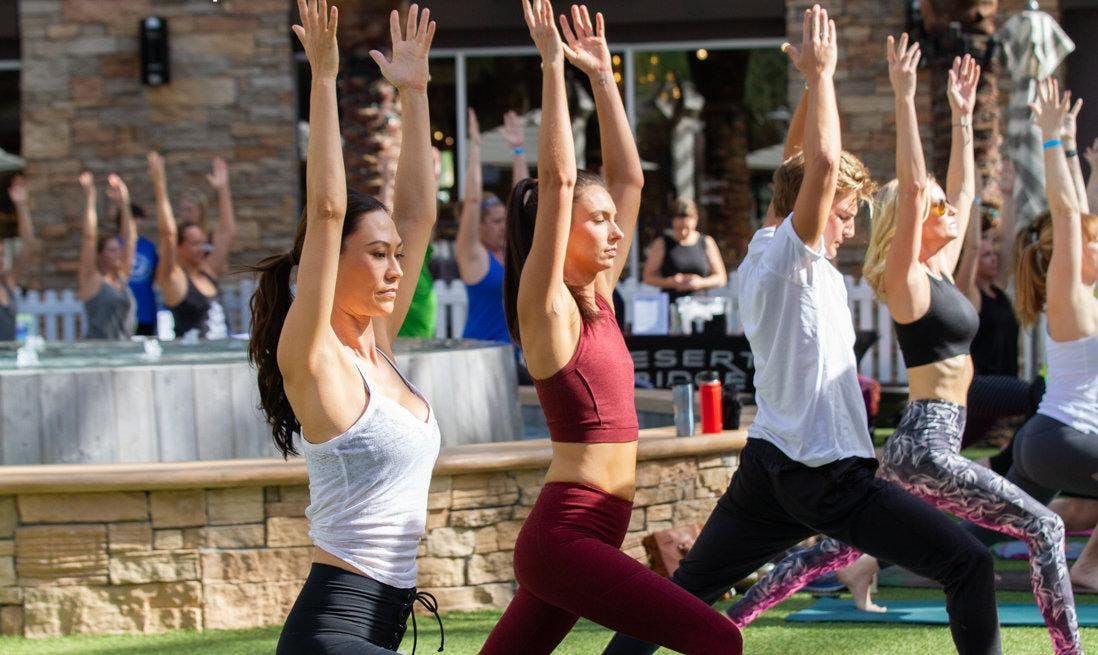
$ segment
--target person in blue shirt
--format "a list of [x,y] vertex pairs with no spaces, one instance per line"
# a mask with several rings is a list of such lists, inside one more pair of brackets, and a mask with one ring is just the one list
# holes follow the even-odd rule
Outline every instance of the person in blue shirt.
[[[137,303],[136,316],[137,325],[135,335],[154,336],[156,332],[156,318],[158,306],[153,288],[153,278],[159,258],[155,244],[143,236],[138,236],[135,254],[129,280],[129,285]],[[131,205],[132,214],[141,229],[146,228],[146,216],[142,208],[135,203]],[[117,217],[119,211],[116,206],[115,213]]]

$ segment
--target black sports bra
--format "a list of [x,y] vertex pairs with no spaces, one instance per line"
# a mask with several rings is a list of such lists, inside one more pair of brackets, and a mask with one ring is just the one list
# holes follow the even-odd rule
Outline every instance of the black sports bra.
[[979,326],[979,317],[969,300],[948,280],[934,278],[929,274],[931,293],[930,305],[925,315],[910,323],[900,324],[893,321],[899,345],[907,367],[916,367],[941,361],[960,355],[970,353],[970,346]]

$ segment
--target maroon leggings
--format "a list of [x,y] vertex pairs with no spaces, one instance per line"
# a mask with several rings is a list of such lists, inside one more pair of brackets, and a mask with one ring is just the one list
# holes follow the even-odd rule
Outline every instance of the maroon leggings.
[[690,655],[738,655],[743,652],[740,631],[728,620],[699,599],[635,561],[620,550],[630,521],[632,502],[582,484],[547,482],[518,536],[514,556],[515,574],[520,587],[481,651],[482,655],[523,653],[527,655],[550,654],[581,616],[613,630]]

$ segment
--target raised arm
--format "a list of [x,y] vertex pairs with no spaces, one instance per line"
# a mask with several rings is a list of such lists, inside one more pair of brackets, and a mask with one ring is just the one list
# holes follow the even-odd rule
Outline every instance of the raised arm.
[[[783,147],[783,160],[788,158],[801,150],[803,146],[807,108],[807,104],[805,101],[806,94],[802,91],[788,129],[785,141]],[[789,43],[782,43],[782,52],[791,47]]]
[[1055,341],[1070,341],[1098,333],[1098,316],[1094,310],[1093,290],[1084,286],[1082,279],[1083,240],[1080,209],[1063,147],[1055,143],[1059,138],[1063,121],[1070,108],[1069,97],[1060,95],[1057,79],[1051,78],[1040,83],[1037,101],[1030,106],[1045,143],[1044,156],[1047,197],[1053,225],[1053,253],[1049,263],[1046,283],[1047,297],[1046,301],[1049,334]]
[[908,36],[905,32],[897,44],[892,36],[888,37],[888,51],[889,75],[895,98],[895,115],[897,135],[896,164],[898,184],[895,223],[895,233],[886,257],[884,283],[890,312],[898,323],[909,323],[925,312],[930,303],[930,287],[919,261],[927,193],[928,179],[918,128],[915,104],[917,66],[921,57],[920,48],[917,42],[909,46]]
[[530,177],[525,152],[525,124],[522,118],[514,111],[507,111],[503,117],[504,122],[500,132],[512,149],[512,188],[520,181]]
[[40,245],[35,233],[29,207],[29,191],[24,178],[20,175],[16,175],[11,180],[8,192],[14,206],[17,220],[17,231],[20,241],[20,251],[15,257],[10,270],[6,272],[7,279],[5,281],[8,286],[16,286],[27,269],[30,261],[38,252]]
[[955,279],[955,283],[958,289],[966,296],[978,313],[981,308],[982,302],[980,294],[976,284],[976,274],[978,266],[981,236],[980,222],[979,217],[973,217],[969,222],[962,239],[963,243]]
[[[1065,117],[1061,133],[1061,138],[1067,158],[1073,186],[1081,213],[1090,213],[1090,204],[1077,150],[1077,117],[1083,104],[1082,99],[1078,99]],[[1064,94],[1070,99],[1070,90]]]
[[219,277],[225,273],[236,233],[235,216],[233,207],[228,169],[226,162],[222,158],[218,157],[213,159],[211,173],[207,175],[208,182],[214,189],[217,195],[219,211],[219,220],[213,235],[214,250],[206,257],[205,266],[213,277]]
[[409,7],[405,30],[403,35],[398,13],[394,10],[390,16],[392,57],[389,61],[378,50],[369,51],[385,78],[399,91],[402,115],[401,149],[395,177],[392,215],[403,244],[403,283],[399,285],[393,313],[386,319],[386,331],[375,330],[380,346],[389,350],[409,310],[437,216],[437,186],[431,142],[427,91],[428,75],[428,55],[437,25],[430,19],[430,10],[425,8],[421,13],[417,4]]
[[808,88],[803,102],[806,106],[803,148],[804,158],[804,170],[803,181],[794,206],[793,227],[803,242],[814,248],[819,245],[831,211],[837,184],[841,154],[840,126],[833,79],[837,58],[835,25],[825,10],[816,5],[804,14],[802,48],[789,46],[784,50],[795,66],[804,74]]
[[154,151],[148,154],[148,170],[153,189],[158,233],[158,261],[155,274],[155,283],[160,287],[165,306],[172,307],[180,303],[187,290],[186,274],[176,261],[178,238],[177,226],[169,198],[163,157]]
[[108,177],[107,195],[119,214],[119,231],[122,239],[123,255],[123,281],[128,281],[135,257],[138,237],[136,223],[134,219],[130,197],[127,185],[117,174],[112,173]]
[[607,188],[616,208],[616,223],[625,236],[617,245],[618,250],[613,266],[599,276],[599,292],[609,300],[622,271],[628,262],[631,243],[634,237],[644,179],[637,147],[613,73],[611,57],[605,34],[604,20],[601,12],[596,14],[593,25],[586,5],[572,5],[571,24],[563,14],[559,17],[565,41],[564,52],[570,62],[588,75],[593,91],[599,121],[602,159]]
[[[525,20],[542,60],[542,117],[539,130],[538,183],[538,202],[531,248],[521,271],[517,303],[520,331],[532,372],[545,369],[549,375],[569,360],[574,350],[576,330],[568,331],[574,326],[577,310],[565,285],[563,272],[570,229],[573,197],[577,174],[574,145],[564,80],[564,58],[562,44],[555,27],[553,10],[548,0],[521,0]],[[542,336],[549,348],[538,347]]]
[[1090,166],[1090,174],[1086,188],[1086,193],[1089,207],[1098,208],[1098,138],[1090,145],[1085,152],[1085,156]]
[[85,204],[82,220],[82,226],[81,245],[78,270],[78,297],[82,300],[87,300],[96,294],[103,278],[96,267],[96,254],[97,228],[98,218],[96,205],[97,197],[93,175],[90,171],[83,171],[78,178],[84,197]]
[[466,284],[472,285],[481,281],[487,273],[489,268],[488,252],[480,240],[479,230],[481,219],[482,182],[481,163],[481,136],[478,121],[474,110],[470,108],[468,112],[468,136],[467,143],[468,155],[463,188],[463,201],[455,243],[455,257],[461,279]]
[[976,177],[972,120],[977,88],[981,70],[971,56],[966,55],[962,58],[955,58],[953,67],[949,72],[947,94],[951,110],[952,124],[951,152],[945,190],[948,202],[955,208],[958,233],[962,236],[948,243],[940,252],[944,269],[952,272],[956,267],[971,217],[975,193]]

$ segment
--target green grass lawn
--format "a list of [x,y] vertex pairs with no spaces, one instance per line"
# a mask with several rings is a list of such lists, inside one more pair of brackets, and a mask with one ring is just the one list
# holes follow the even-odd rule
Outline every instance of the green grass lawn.
[[[826,623],[806,624],[784,622],[785,615],[811,604],[808,594],[799,594],[761,617],[745,631],[745,652],[754,655],[909,655],[927,655],[953,652],[948,626],[928,626]],[[37,640],[0,637],[0,653],[12,655],[248,655],[273,652],[280,627],[235,631],[177,632],[160,635],[72,637]],[[499,612],[451,613],[444,616],[446,631],[446,653],[453,655],[475,654],[499,616]],[[611,636],[610,632],[590,622],[581,621],[555,652],[562,655],[598,655]],[[1052,651],[1045,627],[1003,628],[1003,652],[1011,654],[1046,654]],[[942,599],[941,591],[883,588],[879,597],[886,606],[889,599]],[[421,621],[418,654],[434,653],[439,643],[437,626],[430,619]],[[1032,595],[1024,592],[1004,592],[999,595],[1000,602],[1032,602]],[[1085,646],[1098,650],[1098,628],[1085,628],[1082,633]],[[406,653],[411,651],[411,627],[402,647]],[[1080,596],[1079,602],[1098,602],[1098,596]]]

